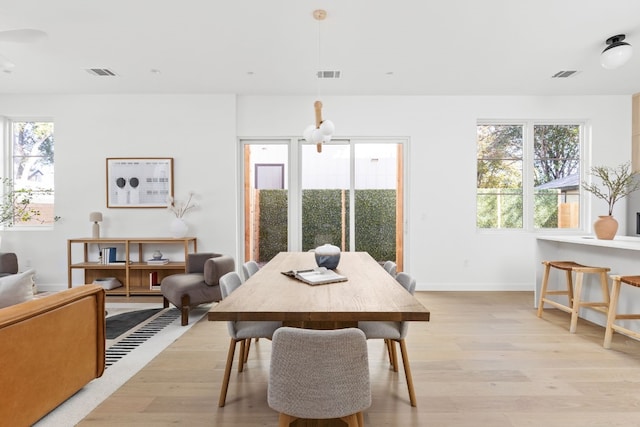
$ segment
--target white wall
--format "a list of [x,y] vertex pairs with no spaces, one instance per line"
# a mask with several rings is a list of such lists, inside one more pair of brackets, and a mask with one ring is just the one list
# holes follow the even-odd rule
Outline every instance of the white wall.
[[67,238],[91,237],[91,225],[88,218],[90,211],[103,211],[101,235],[105,237],[168,237],[172,214],[166,209],[106,208],[106,157],[174,157],[174,193],[178,200],[185,200],[189,191],[195,191],[200,208],[188,214],[185,218],[190,227],[190,234],[198,236],[198,250],[235,254],[236,182],[235,141],[236,96],[185,95],[94,95],[2,96],[0,98],[0,115],[11,117],[51,117],[55,120],[56,214],[63,218],[49,231],[17,231],[13,229],[3,231],[1,251],[17,251],[21,270],[31,266],[37,270],[37,284],[67,285]]
[[[181,199],[191,190],[198,194],[201,208],[186,217],[192,232],[199,240],[199,251],[217,251],[235,255],[241,253],[237,207],[238,163],[238,138],[297,137],[313,119],[313,97],[264,97],[221,95],[4,95],[0,97],[0,116],[53,116],[56,126],[56,214],[62,217],[52,231],[3,231],[2,251],[17,251],[23,270],[28,262],[38,271],[38,283],[63,285],[67,279],[66,238],[90,236],[89,211],[104,212],[103,235],[152,237],[167,235],[171,214],[163,209],[106,209],[105,158],[110,157],[174,157],[175,197]],[[631,158],[631,97],[414,97],[323,97],[323,116],[336,124],[336,138],[358,136],[409,137],[406,269],[416,276],[419,289],[483,290],[488,289],[534,289],[535,264],[535,240],[533,235],[525,232],[477,233],[475,226],[475,127],[477,119],[561,119],[590,120],[592,145],[591,153],[596,163],[614,165]],[[624,202],[614,212],[625,230]],[[606,208],[597,200],[591,210],[593,217]]]
[[[405,269],[416,276],[419,289],[479,290],[496,289],[533,290],[535,279],[535,241],[533,233],[520,232],[480,233],[475,226],[476,123],[478,119],[557,119],[588,120],[591,128],[591,154],[596,163],[614,165],[629,159],[631,154],[631,96],[604,97],[417,97],[323,97],[323,117],[332,120],[336,126],[335,138],[355,136],[406,136],[410,138],[409,156],[408,201]],[[313,116],[313,97],[238,97],[238,133],[240,137],[300,135]],[[625,221],[624,202],[614,212],[622,225]],[[594,201],[592,215],[601,214],[605,206]]]

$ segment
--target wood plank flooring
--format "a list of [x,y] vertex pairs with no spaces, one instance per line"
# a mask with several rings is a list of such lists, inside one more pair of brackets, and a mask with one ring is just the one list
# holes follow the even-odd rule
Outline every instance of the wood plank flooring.
[[[373,402],[364,416],[366,426],[529,427],[640,426],[640,342],[615,333],[611,350],[603,349],[604,328],[579,319],[577,334],[569,334],[569,315],[556,309],[546,309],[542,319],[537,319],[531,292],[416,292],[416,296],[431,312],[431,322],[412,322],[406,338],[418,403],[417,409],[410,406],[403,371],[396,373],[391,370],[381,341],[369,341]],[[225,322],[209,322],[204,318],[85,418],[78,426],[85,427],[114,426],[277,426],[277,414],[268,407],[266,400],[270,341],[262,340],[252,346],[248,365],[243,373],[232,372],[226,407],[218,408],[217,404],[229,341]],[[291,425],[307,425],[312,423],[297,422]]]

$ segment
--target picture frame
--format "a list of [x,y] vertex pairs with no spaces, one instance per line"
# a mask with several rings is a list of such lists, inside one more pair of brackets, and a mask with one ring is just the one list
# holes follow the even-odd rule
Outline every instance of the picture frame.
[[166,208],[169,203],[169,198],[173,198],[173,158],[157,157],[134,158],[115,157],[106,159],[106,176],[107,208]]

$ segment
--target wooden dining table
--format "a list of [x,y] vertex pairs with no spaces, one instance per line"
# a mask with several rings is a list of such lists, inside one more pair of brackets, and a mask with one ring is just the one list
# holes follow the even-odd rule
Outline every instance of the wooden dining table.
[[313,286],[283,274],[285,271],[310,269],[316,267],[314,252],[282,252],[277,255],[229,296],[211,308],[207,316],[210,321],[230,321],[251,320],[282,321],[283,325],[319,329],[331,329],[357,326],[357,321],[429,321],[430,313],[414,296],[409,293],[366,252],[343,252],[335,272],[347,277],[347,281]]

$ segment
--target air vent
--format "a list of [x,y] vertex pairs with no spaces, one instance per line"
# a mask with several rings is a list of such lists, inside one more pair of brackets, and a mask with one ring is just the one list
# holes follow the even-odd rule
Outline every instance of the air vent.
[[86,69],[87,72],[93,75],[98,76],[116,76],[117,74],[111,70],[110,70],[106,68],[89,68],[91,69]]
[[577,70],[569,70],[565,71],[560,71],[556,73],[551,77],[553,78],[567,78],[577,73]]
[[335,71],[325,70],[323,71],[318,71],[317,74],[317,78],[322,79],[339,79],[341,76],[341,71]]

